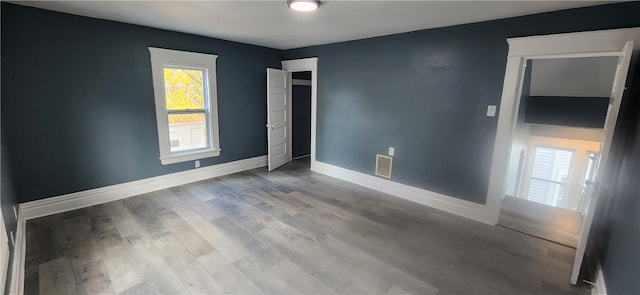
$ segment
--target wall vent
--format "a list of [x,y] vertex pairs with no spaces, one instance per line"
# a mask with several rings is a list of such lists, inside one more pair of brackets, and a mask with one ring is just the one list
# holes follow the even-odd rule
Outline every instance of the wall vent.
[[377,154],[376,161],[375,175],[387,178],[391,178],[392,164],[392,162],[393,158],[388,156]]

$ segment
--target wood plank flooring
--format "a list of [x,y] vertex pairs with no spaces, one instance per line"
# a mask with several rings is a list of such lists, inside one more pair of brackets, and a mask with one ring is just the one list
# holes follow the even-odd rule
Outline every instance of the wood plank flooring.
[[501,213],[498,224],[515,230],[575,248],[576,248],[582,224],[582,217],[578,212],[546,205],[522,199],[510,197],[505,197],[502,202]]
[[307,162],[295,161],[274,172],[262,168],[28,221],[25,287],[25,294],[373,294],[588,294],[585,286],[572,286],[568,283],[574,249],[503,228],[482,224],[309,171]]

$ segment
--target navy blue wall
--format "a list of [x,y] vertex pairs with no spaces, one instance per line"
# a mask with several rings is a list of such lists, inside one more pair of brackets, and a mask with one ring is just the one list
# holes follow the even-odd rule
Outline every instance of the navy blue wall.
[[526,96],[526,104],[525,123],[531,123],[570,126],[574,127],[597,128],[603,128],[609,104],[609,97],[566,97],[544,96]]
[[162,166],[158,159],[159,155],[150,60],[147,46],[217,54],[217,69],[221,156],[202,160],[202,166],[242,159],[266,154],[266,134],[263,126],[266,121],[265,73],[267,67],[280,68],[281,51],[267,48],[133,25],[65,14],[3,3],[1,20],[2,80],[2,115],[7,144],[11,147],[8,156],[13,164],[16,195],[21,202],[146,178],[194,168],[193,162]]
[[487,105],[499,105],[508,49],[506,38],[513,37],[640,26],[640,3],[633,2],[562,11],[459,26],[434,29],[354,41],[284,51],[283,58],[289,59],[318,56],[318,76],[317,160],[364,173],[373,174],[376,153],[386,153],[388,146],[395,146],[393,180],[481,204],[485,204],[497,119],[485,117]]

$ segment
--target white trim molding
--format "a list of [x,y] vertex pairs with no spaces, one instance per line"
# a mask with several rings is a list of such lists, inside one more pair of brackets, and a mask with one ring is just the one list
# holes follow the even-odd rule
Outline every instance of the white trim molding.
[[604,277],[602,267],[600,263],[598,263],[597,266],[597,270],[595,276],[595,281],[592,286],[591,293],[593,295],[607,295],[607,291]]
[[[316,163],[316,129],[317,107],[317,92],[318,69],[317,67],[318,61],[317,57],[282,61],[282,69],[291,72],[310,71],[312,75],[311,80],[311,149],[310,154],[311,170],[315,172],[314,167]],[[292,146],[291,136],[289,138],[289,146]],[[291,120],[289,120],[289,130],[291,130]],[[291,113],[291,108],[288,112]]]
[[12,275],[9,290],[9,294],[14,295],[22,295],[24,291],[25,262],[26,254],[26,220],[22,211],[22,206],[19,205],[16,232],[16,237],[13,252],[13,261],[11,267]]
[[68,211],[105,203],[130,197],[155,191],[176,186],[243,171],[265,166],[267,161],[265,156],[251,158],[204,167],[135,181],[87,190],[49,198],[23,203],[20,206],[21,216],[27,220]]
[[640,40],[640,30],[637,28],[629,28],[627,29],[618,29],[594,31],[535,36],[512,38],[507,39],[509,46],[509,56],[537,56],[550,58],[567,57],[575,57],[580,53],[580,57],[587,56],[618,56],[622,47],[630,40]]
[[[216,64],[218,55],[191,52],[148,47],[150,53],[156,114],[160,157],[160,161],[164,165],[219,156],[221,151],[219,140],[219,123],[218,118]],[[204,105],[202,109],[188,109],[173,110],[167,109],[166,93],[164,75],[163,71],[166,67],[201,71],[203,76]],[[206,147],[177,151],[171,151],[169,123],[168,116],[179,114],[203,114],[205,118]]]
[[487,224],[494,225],[487,217],[484,205],[471,202],[434,192],[418,188],[358,172],[321,162],[316,161],[313,171],[353,183],[385,193],[420,204]]

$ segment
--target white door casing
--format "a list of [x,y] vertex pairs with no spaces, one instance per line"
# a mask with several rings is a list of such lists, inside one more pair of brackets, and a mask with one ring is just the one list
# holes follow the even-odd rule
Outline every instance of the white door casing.
[[[281,62],[282,66],[282,69],[290,72],[294,72],[311,71],[311,140],[310,163],[312,171],[317,171],[316,165],[316,125],[317,109],[318,67],[318,57],[309,57],[311,58],[306,58],[291,60],[286,60]],[[288,144],[292,145],[291,138]],[[291,121],[290,119],[290,128],[292,131]]]
[[290,135],[290,112],[291,92],[290,73],[286,71],[268,68],[267,71],[267,119],[268,155],[268,170],[271,171],[281,166],[290,161],[290,143],[289,139]]

